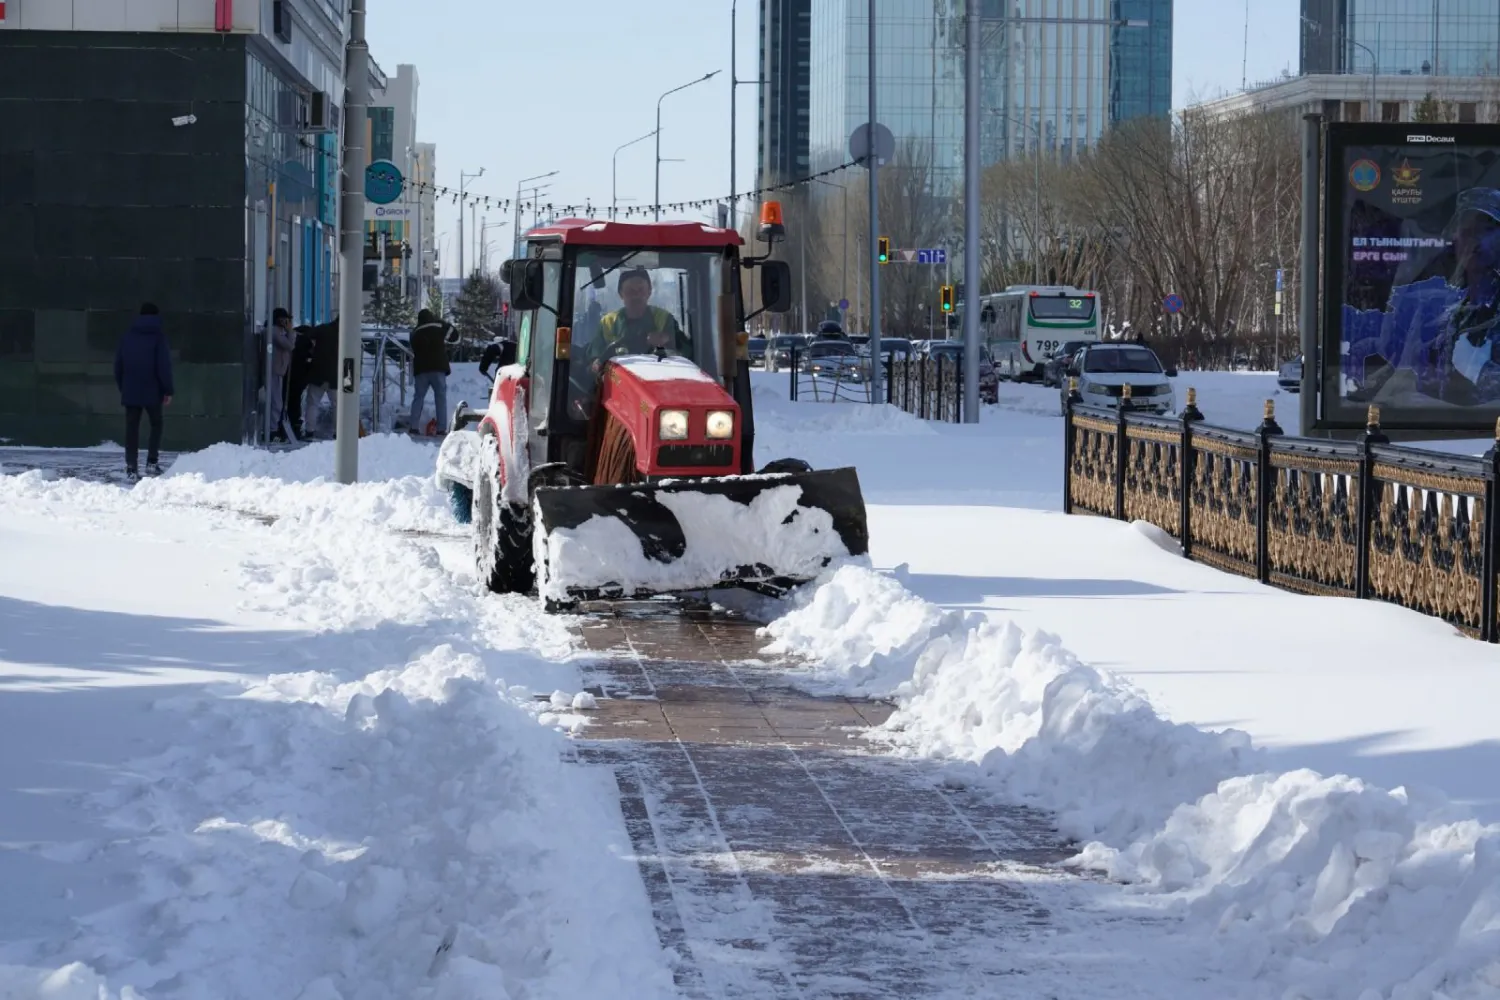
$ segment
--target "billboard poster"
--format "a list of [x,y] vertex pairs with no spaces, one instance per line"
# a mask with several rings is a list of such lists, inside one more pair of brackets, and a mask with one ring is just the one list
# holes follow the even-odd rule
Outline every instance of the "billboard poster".
[[1335,123],[1326,127],[1323,338],[1318,427],[1362,428],[1370,404],[1380,405],[1382,425],[1391,430],[1493,430],[1500,410],[1500,126],[1479,124]]

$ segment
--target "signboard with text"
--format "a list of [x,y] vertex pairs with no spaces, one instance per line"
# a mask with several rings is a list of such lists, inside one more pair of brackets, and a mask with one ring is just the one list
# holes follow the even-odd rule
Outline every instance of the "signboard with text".
[[1356,429],[1364,426],[1368,405],[1380,405],[1382,426],[1393,430],[1493,428],[1500,413],[1500,143],[1500,126],[1478,124],[1334,123],[1327,126],[1324,221],[1325,291],[1322,307],[1322,364],[1317,427]]

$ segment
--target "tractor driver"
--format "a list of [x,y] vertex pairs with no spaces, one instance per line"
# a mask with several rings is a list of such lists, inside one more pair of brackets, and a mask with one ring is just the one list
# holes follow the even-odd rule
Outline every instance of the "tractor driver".
[[590,368],[595,375],[601,372],[606,361],[617,356],[662,352],[688,357],[692,355],[691,342],[671,313],[649,303],[653,288],[650,274],[646,269],[638,268],[623,272],[616,286],[624,304],[621,309],[604,315],[599,322],[598,336],[589,346]]

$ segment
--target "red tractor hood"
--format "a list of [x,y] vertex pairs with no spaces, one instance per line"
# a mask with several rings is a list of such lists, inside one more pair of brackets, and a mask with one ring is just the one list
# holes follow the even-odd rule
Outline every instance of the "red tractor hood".
[[[711,476],[733,475],[739,473],[742,426],[740,408],[722,385],[687,358],[646,356],[624,356],[612,359],[605,371],[601,393],[601,405],[628,430],[634,444],[638,471],[645,476]],[[685,440],[662,440],[659,435],[660,415],[665,410],[685,410],[688,414],[688,431]],[[728,411],[734,416],[733,432],[728,439],[709,439],[706,429],[709,412]]]

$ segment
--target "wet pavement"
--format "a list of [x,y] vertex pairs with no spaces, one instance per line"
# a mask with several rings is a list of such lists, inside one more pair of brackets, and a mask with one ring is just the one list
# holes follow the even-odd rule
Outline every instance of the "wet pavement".
[[[62,478],[73,478],[94,482],[125,482],[124,452],[121,448],[102,449],[0,448],[0,469],[5,474],[17,474],[37,470],[48,470]],[[160,455],[162,467],[167,470],[178,454],[165,452]]]
[[655,603],[617,605],[586,620],[582,641],[602,657],[586,677],[599,700],[580,748],[580,760],[613,769],[626,822],[663,946],[674,960],[678,986],[685,997],[895,998],[1016,995],[1011,984],[1028,972],[1015,947],[1025,939],[1050,936],[1052,913],[1030,887],[1039,880],[1074,879],[1052,866],[1070,853],[1044,812],[1004,804],[947,781],[938,763],[883,754],[859,734],[889,717],[890,705],[838,697],[814,697],[791,688],[788,666],[760,661],[754,624],[721,612]]

